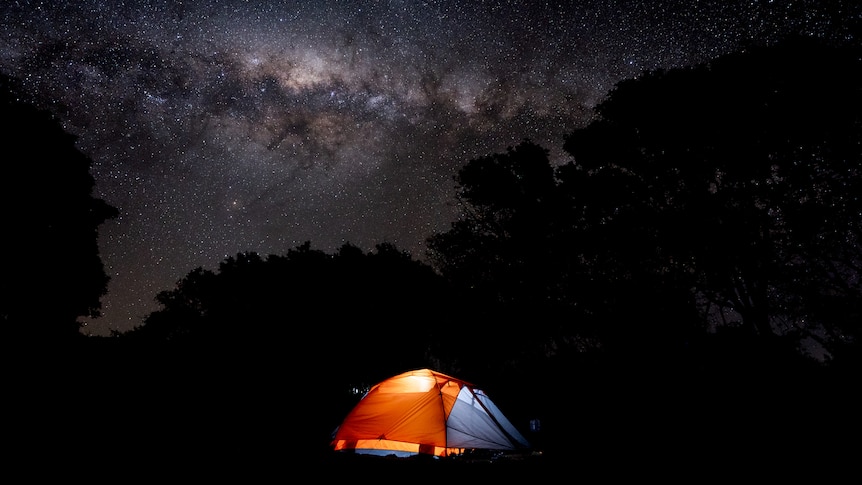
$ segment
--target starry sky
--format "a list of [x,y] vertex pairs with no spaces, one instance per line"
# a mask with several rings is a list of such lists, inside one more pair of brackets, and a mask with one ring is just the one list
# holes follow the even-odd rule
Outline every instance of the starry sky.
[[197,267],[216,269],[219,262],[238,253],[283,254],[308,240],[314,249],[331,252],[348,242],[370,252],[377,243],[389,242],[423,260],[426,237],[447,230],[458,214],[453,177],[472,158],[500,152],[528,138],[550,149],[555,164],[567,161],[561,150],[564,135],[588,122],[592,109],[617,82],[648,70],[688,66],[754,43],[775,42],[790,32],[851,40],[860,15],[857,2],[807,0],[575,1],[314,1],[43,1],[5,0],[0,7],[0,71],[21,79],[29,93],[58,116],[66,130],[78,136],[78,147],[94,161],[95,193],[120,211],[120,216],[100,226],[100,252],[111,280],[103,304],[104,317],[85,321],[84,333],[102,336],[136,327],[157,307],[154,297]]

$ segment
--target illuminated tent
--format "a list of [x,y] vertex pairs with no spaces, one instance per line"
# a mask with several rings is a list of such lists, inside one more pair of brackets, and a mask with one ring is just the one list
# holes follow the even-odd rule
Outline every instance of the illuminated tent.
[[372,387],[350,412],[336,430],[331,444],[334,449],[370,454],[408,456],[421,453],[438,456],[448,456],[460,454],[467,450],[518,450],[528,448],[529,444],[484,392],[469,383],[429,369],[421,369],[407,372],[387,379]]

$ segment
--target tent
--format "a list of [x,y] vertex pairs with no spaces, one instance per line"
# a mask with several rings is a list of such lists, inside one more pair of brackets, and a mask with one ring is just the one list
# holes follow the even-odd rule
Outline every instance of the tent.
[[348,414],[336,430],[331,444],[334,449],[369,454],[405,456],[425,454],[441,457],[461,454],[467,450],[496,450],[509,451],[529,448],[529,443],[482,390],[478,389],[468,382],[428,369],[418,369],[391,377],[373,386]]

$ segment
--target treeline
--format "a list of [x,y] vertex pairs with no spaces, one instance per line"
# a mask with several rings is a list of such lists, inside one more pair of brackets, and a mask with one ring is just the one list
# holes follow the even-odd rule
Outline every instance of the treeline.
[[860,234],[862,230],[859,51],[795,38],[777,46],[752,49],[689,68],[654,72],[620,83],[597,108],[594,121],[566,137],[564,147],[571,161],[552,167],[547,150],[526,139],[518,146],[468,162],[455,177],[463,215],[448,231],[428,237],[427,265],[386,244],[367,254],[348,244],[332,255],[312,249],[310,243],[281,255],[240,254],[223,262],[217,272],[195,269],[172,289],[157,295],[162,308],[124,338],[167,342],[254,341],[311,349],[325,362],[350,362],[353,373],[367,367],[377,377],[411,366],[435,364],[447,371],[492,375],[502,369],[527,369],[589,354],[628,364],[709,365],[704,359],[720,359],[722,366],[813,364],[827,366],[856,365],[862,310]]

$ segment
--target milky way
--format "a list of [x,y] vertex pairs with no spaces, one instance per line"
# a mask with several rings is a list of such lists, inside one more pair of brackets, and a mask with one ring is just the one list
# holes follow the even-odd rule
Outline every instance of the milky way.
[[422,1],[256,2],[215,0],[194,2],[6,1],[0,9],[4,30],[0,43],[0,70],[22,80],[29,93],[59,116],[66,130],[78,136],[80,149],[93,159],[97,193],[122,214],[100,227],[100,252],[111,280],[102,318],[86,322],[85,332],[96,336],[131,329],[157,307],[154,297],[198,266],[214,270],[225,257],[246,251],[280,255],[308,240],[314,248],[330,252],[348,242],[369,251],[387,241],[421,259],[425,237],[447,229],[458,213],[452,176],[470,159],[504,150],[527,137],[551,150],[555,160],[562,162],[562,136],[589,121],[591,109],[620,80],[647,70],[690,65],[739,48],[750,42],[772,42],[789,32],[849,38],[859,10],[852,2],[797,1],[605,2],[464,2]]

